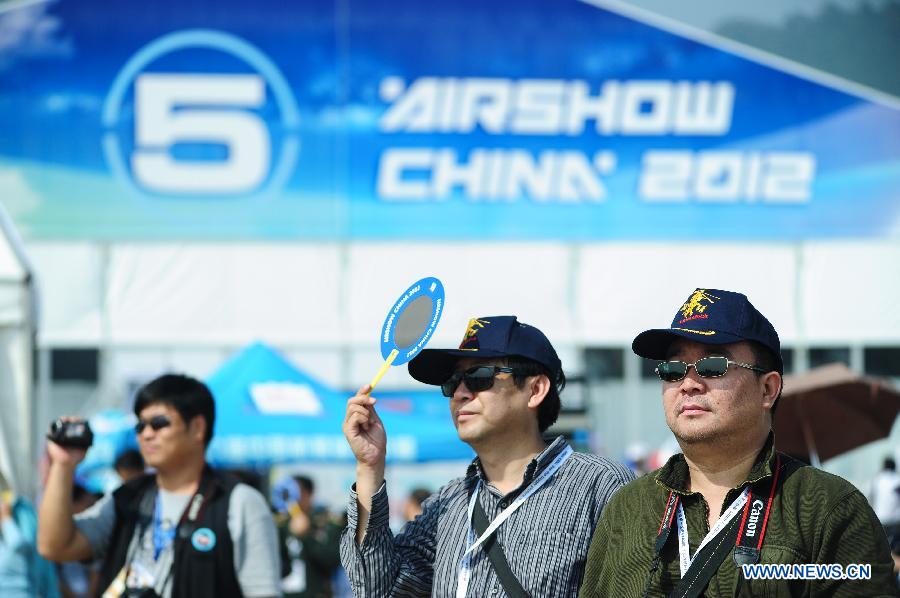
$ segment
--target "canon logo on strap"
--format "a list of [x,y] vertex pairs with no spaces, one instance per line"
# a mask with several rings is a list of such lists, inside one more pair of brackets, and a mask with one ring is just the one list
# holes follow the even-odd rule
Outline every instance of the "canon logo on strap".
[[755,499],[752,504],[752,509],[749,515],[746,531],[746,535],[750,537],[755,536],[760,513],[764,506],[763,500]]

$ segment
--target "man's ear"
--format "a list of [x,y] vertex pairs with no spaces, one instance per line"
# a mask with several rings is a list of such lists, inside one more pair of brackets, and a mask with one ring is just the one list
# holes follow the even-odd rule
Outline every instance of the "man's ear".
[[529,383],[530,395],[528,403],[528,408],[538,408],[548,394],[550,387],[550,383],[549,379],[546,375],[542,374],[541,375],[533,376]]
[[197,415],[192,418],[188,427],[189,435],[203,442],[205,442],[207,423],[206,419],[201,415]]
[[771,409],[774,405],[781,392],[783,384],[783,378],[779,373],[773,371],[763,375],[761,381],[763,385],[763,406]]

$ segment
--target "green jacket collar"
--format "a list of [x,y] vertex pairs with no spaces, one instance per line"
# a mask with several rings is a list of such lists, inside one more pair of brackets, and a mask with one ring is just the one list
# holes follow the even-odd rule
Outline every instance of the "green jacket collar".
[[[692,494],[689,489],[690,474],[687,464],[683,454],[679,453],[669,459],[665,465],[658,470],[655,475],[656,483],[666,490],[685,495]],[[774,435],[771,430],[746,479],[733,489],[740,489],[749,484],[753,484],[773,474],[775,456]]]

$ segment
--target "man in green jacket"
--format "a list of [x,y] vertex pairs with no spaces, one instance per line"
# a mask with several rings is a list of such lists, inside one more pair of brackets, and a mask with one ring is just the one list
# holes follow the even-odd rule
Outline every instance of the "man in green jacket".
[[667,423],[684,452],[671,458],[663,467],[621,488],[604,509],[593,537],[580,596],[584,597],[791,596],[898,596],[890,554],[882,528],[863,495],[847,481],[774,451],[773,412],[781,392],[783,369],[778,335],[769,321],[740,293],[698,288],[678,310],[670,328],[645,331],[635,338],[632,348],[637,355],[661,361],[656,370],[663,383],[663,405]]
[[301,475],[293,477],[299,491],[299,499],[287,505],[287,514],[276,518],[280,538],[285,547],[282,558],[287,560],[288,573],[282,580],[283,598],[329,598],[333,597],[332,579],[340,564],[340,536],[344,526],[333,520],[327,510],[315,507],[314,494],[315,484],[311,478]]

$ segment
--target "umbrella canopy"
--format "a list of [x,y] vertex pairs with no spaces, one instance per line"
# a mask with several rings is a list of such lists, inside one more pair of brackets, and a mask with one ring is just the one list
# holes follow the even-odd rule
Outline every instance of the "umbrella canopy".
[[[253,343],[231,358],[206,381],[216,399],[217,413],[214,437],[208,452],[208,460],[216,466],[232,468],[259,467],[298,462],[353,462],[354,458],[342,432],[347,396],[329,387],[293,365],[276,351],[262,343]],[[471,458],[474,452],[460,440],[446,412],[441,417],[378,410],[388,434],[388,462],[403,463]]]
[[784,389],[775,417],[775,439],[778,450],[813,463],[826,460],[868,443],[888,436],[900,409],[900,392],[884,380],[859,375],[842,364],[830,364],[799,374],[785,376]]

